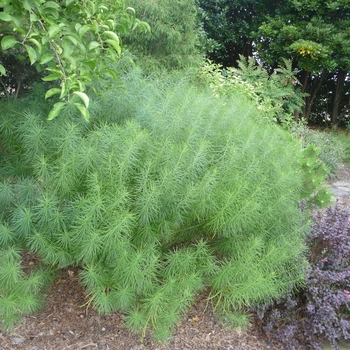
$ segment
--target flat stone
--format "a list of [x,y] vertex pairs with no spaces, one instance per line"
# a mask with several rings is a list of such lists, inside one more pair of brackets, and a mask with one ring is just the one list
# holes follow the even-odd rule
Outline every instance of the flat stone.
[[344,187],[349,188],[350,191],[350,182],[346,181],[337,181],[333,183],[332,186],[333,187]]
[[340,197],[344,196],[348,196],[350,195],[350,191],[348,191],[338,188],[333,187],[329,189],[333,192],[333,194],[336,196],[340,196]]
[[12,338],[11,339],[12,344],[17,345],[22,343],[26,340],[20,337],[14,337]]

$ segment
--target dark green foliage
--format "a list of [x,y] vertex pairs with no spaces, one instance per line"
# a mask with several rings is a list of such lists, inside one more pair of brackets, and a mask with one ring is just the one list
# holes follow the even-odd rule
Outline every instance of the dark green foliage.
[[123,36],[123,43],[135,57],[137,63],[152,72],[158,69],[165,68],[169,70],[195,66],[199,64],[203,55],[203,51],[198,46],[199,25],[197,4],[195,0],[179,0],[175,1],[169,0],[127,0],[126,3],[134,8],[138,17],[150,25],[151,31],[146,33],[134,32],[125,33]]
[[[299,211],[298,203],[308,176],[301,167],[304,157],[301,146],[286,132],[262,118],[254,104],[238,93],[227,99],[217,97],[188,83],[185,79],[175,84],[172,78],[142,80],[136,73],[125,77],[125,86],[107,92],[92,104],[90,125],[67,109],[65,117],[47,123],[39,112],[41,104],[30,105],[31,109],[18,116],[16,110],[7,106],[8,127],[0,129],[4,146],[0,151],[6,165],[0,176],[1,180],[0,195],[11,205],[2,208],[0,241],[3,252],[13,245],[32,251],[48,266],[64,267],[74,264],[82,266],[80,277],[95,306],[101,314],[120,309],[127,314],[126,323],[132,330],[144,332],[149,324],[153,327],[157,339],[166,339],[174,326],[199,293],[207,287],[211,288],[210,298],[217,312],[232,322],[243,319],[237,314],[247,305],[273,299],[282,295],[292,285],[301,284],[304,275],[303,238],[308,229],[304,214]],[[25,283],[14,263],[12,282]],[[8,283],[6,278],[0,284],[0,293],[4,293]]]

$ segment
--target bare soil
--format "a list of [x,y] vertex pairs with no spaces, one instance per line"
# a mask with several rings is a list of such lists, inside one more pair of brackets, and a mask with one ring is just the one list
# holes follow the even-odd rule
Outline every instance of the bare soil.
[[[91,307],[87,307],[88,297],[80,284],[77,276],[79,272],[77,268],[71,268],[61,271],[55,284],[48,289],[43,310],[32,316],[25,317],[11,334],[0,332],[0,350],[61,350],[76,349],[93,350],[97,349],[126,350],[182,350],[186,349],[199,350],[283,350],[283,346],[266,338],[261,329],[259,322],[252,315],[252,326],[247,330],[225,328],[213,314],[210,304],[207,303],[205,294],[201,295],[195,304],[177,327],[173,336],[166,345],[162,345],[154,342],[149,334],[143,339],[140,334],[131,333],[125,328],[122,313],[117,312],[107,316],[99,315]],[[338,179],[345,180],[350,180],[350,170],[345,166],[341,165]],[[28,266],[35,264],[34,258],[29,255],[26,262]]]
[[85,305],[88,299],[77,277],[78,271],[75,267],[61,271],[56,283],[49,289],[44,309],[35,315],[24,318],[11,334],[0,333],[0,350],[16,349],[31,350],[56,350],[81,349],[90,350],[94,349],[133,350],[180,350],[184,349],[207,350],[248,350],[283,349],[277,344],[273,344],[260,332],[258,323],[246,331],[225,328],[214,315],[204,296],[193,306],[176,330],[173,336],[166,345],[156,344],[148,334],[143,340],[140,334],[134,334],[128,331],[123,324],[123,314],[118,312],[107,316],[99,315],[92,309]]

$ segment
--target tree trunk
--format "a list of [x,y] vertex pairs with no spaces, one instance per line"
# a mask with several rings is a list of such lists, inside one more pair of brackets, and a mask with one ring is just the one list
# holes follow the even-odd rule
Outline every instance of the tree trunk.
[[318,92],[322,85],[324,79],[326,75],[326,71],[322,71],[322,73],[314,78],[310,91],[303,90],[305,91],[302,92],[308,92],[309,94],[310,95],[305,98],[305,105],[303,108],[303,118],[307,120],[309,119],[312,109],[312,107]]
[[338,116],[339,112],[339,107],[342,95],[344,85],[346,76],[346,72],[344,70],[340,69],[339,70],[337,76],[337,83],[336,88],[334,93],[332,110],[331,113],[331,120],[332,126],[333,128],[337,128],[339,121],[340,121]]
[[[307,88],[307,85],[309,76],[309,72],[305,70],[304,69],[301,73],[300,82],[302,87],[301,90],[302,93],[306,93],[305,92]],[[299,119],[300,115],[298,111],[295,111],[294,114],[294,120],[297,121]],[[306,104],[306,101],[305,102]]]

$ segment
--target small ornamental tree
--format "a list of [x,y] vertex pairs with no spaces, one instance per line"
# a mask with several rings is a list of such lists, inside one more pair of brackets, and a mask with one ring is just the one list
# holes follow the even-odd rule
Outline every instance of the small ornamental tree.
[[[55,86],[46,91],[45,98],[49,98],[57,94],[59,98],[48,115],[48,119],[54,119],[63,108],[69,103],[73,104],[81,113],[85,119],[89,120],[89,97],[85,92],[87,84],[91,82],[94,77],[109,77],[113,79],[117,79],[117,74],[111,66],[113,62],[117,61],[121,53],[121,45],[118,33],[125,32],[138,28],[142,30],[149,30],[149,26],[136,18],[133,8],[126,8],[123,0],[68,0],[56,2],[45,0],[5,0],[0,3],[0,29],[1,51],[11,51],[20,59],[29,59],[31,65],[35,65],[38,72],[44,72],[43,82],[57,82],[60,86]],[[0,59],[0,74],[6,75],[6,68]],[[1,55],[5,54],[0,51]]]

